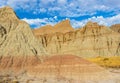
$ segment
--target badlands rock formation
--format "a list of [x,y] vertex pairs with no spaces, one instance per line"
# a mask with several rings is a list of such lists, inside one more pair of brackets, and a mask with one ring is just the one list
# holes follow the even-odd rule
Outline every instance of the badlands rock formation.
[[66,19],[68,20],[65,20],[61,22],[60,22],[54,26],[56,32],[58,32],[65,33],[70,31],[74,31],[74,30],[71,25],[70,22],[70,20]]
[[[72,54],[85,57],[100,56],[109,56],[120,55],[120,35],[117,33],[113,31],[105,26],[100,25],[96,24],[98,23],[88,22],[84,27],[77,30],[76,31],[72,31],[64,33],[59,32],[51,34],[41,35],[37,36],[38,38],[42,43],[46,49],[47,51],[48,52],[52,54]],[[59,28],[61,28],[60,26]]]
[[49,25],[44,26],[37,29],[34,29],[33,31],[36,36],[48,34],[51,34],[59,32],[64,33],[71,31],[75,31],[74,30],[70,24],[70,21],[69,20],[65,20],[61,22],[60,22],[57,24],[53,26]]
[[47,34],[55,33],[54,32],[53,26],[49,25],[45,25],[47,26],[44,26],[40,28],[34,29],[33,31],[36,36]]
[[[34,36],[35,35],[37,30],[33,33],[30,28],[28,24],[26,22],[19,20],[14,11],[9,7],[3,7],[5,8],[0,8],[0,76],[5,74],[10,75],[10,76],[15,75],[15,79],[20,79],[21,81],[20,83],[29,83],[29,79],[27,82],[22,82],[26,79],[27,75],[31,76],[32,74],[33,78],[33,81],[35,77],[39,77],[44,80],[41,82],[41,80],[38,80],[38,82],[31,82],[31,83],[85,83],[89,83],[98,82],[102,83],[103,80],[104,82],[105,83],[109,81],[107,80],[110,80],[112,75],[107,71],[100,67],[92,63],[77,56],[69,55],[59,55],[47,58],[43,61],[42,57],[44,57],[41,55],[46,55],[46,53],[45,48],[49,53],[56,54],[76,54],[82,56],[86,56],[107,55],[119,55],[119,35],[111,30],[103,26],[101,26],[96,23],[89,22],[87,25],[80,29],[76,31],[71,27],[69,20],[64,21],[54,26],[54,32],[49,34],[45,34],[49,32],[44,26],[40,32],[47,31],[41,35],[38,30],[36,37],[37,36],[39,38],[39,42]],[[51,33],[52,31],[52,26],[47,25],[49,26],[47,27],[51,27]],[[22,71],[18,72],[19,68]],[[16,77],[17,74],[19,78]],[[23,71],[24,69],[25,71],[24,73]],[[67,82],[66,81],[67,78]]]
[[[98,81],[102,83],[102,81],[109,80],[110,80],[112,76],[109,75],[111,74],[104,69],[100,67],[95,64],[92,63],[77,56],[69,55],[61,55],[57,56],[53,56],[45,60],[45,62],[35,67],[30,71],[29,71],[34,77],[34,75],[40,77],[40,78],[44,78],[46,81],[46,83],[64,83],[64,82],[61,82],[65,80],[69,82],[65,82],[66,83],[94,83],[95,80],[96,82],[97,83],[98,83]],[[58,81],[60,82],[57,82]]]
[[12,8],[8,7],[2,7],[4,8],[0,8],[0,67],[3,68],[15,66],[19,67],[23,67],[29,65],[33,65],[37,63],[38,62],[40,62],[40,57],[41,55],[45,55],[45,51],[41,44],[38,41],[34,36],[29,26],[26,22],[19,20]]
[[110,28],[116,32],[120,33],[120,24],[114,24],[116,25],[112,25]]

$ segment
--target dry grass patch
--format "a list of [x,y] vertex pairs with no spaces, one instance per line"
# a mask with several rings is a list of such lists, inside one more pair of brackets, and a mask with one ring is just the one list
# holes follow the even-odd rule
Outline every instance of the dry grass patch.
[[120,68],[120,56],[116,56],[108,57],[98,56],[100,57],[91,58],[87,59],[90,61],[100,65],[101,66],[111,68]]

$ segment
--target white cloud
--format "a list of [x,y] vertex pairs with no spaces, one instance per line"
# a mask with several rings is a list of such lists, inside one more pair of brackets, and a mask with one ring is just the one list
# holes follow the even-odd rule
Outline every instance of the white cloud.
[[[44,13],[53,14],[53,16],[57,14],[59,15],[57,16],[70,17],[74,17],[72,16],[77,17],[83,15],[93,15],[98,11],[103,11],[105,12],[114,11],[115,15],[116,14],[120,13],[119,9],[120,7],[120,0],[75,0],[77,1],[71,0],[30,0],[32,1],[28,0],[0,0],[0,6],[8,5],[15,9],[24,9],[26,11],[31,11],[36,14]],[[58,12],[60,13],[55,13]]]
[[54,16],[54,19],[57,19],[57,16]]
[[107,18],[102,16],[94,16],[90,18],[79,21],[75,20],[76,19],[71,19],[72,26],[75,27],[79,27],[83,26],[86,22],[90,20],[93,21],[98,22],[100,24],[104,24],[108,26],[109,26],[116,23],[120,23],[120,5],[120,0],[75,0],[77,1],[73,0],[30,0],[0,0],[0,7],[7,5],[9,5],[10,6],[16,10],[22,9],[22,10],[30,12],[28,13],[39,14],[44,13],[54,16],[51,18],[47,18],[39,19],[41,18],[32,19],[28,19],[26,18],[22,19],[29,23],[31,25],[36,25],[36,27],[45,25],[46,24],[52,24],[52,25],[58,22],[58,17],[77,17],[87,15],[91,16],[96,14],[98,12],[96,11],[109,12],[114,12],[112,13],[117,14],[116,16],[108,17]]
[[56,0],[59,2],[57,3],[63,5],[67,3],[67,0]]
[[44,13],[44,12],[48,11],[44,8],[40,8],[40,12]]
[[[2,4],[1,3],[0,6],[4,6],[8,5],[15,9],[23,9],[27,11],[31,10],[29,11],[36,9],[37,1],[38,0],[30,0],[32,1],[28,0],[0,0],[0,4],[1,2]],[[3,2],[4,2],[5,3],[3,3]]]
[[48,5],[50,3],[54,2],[56,0],[37,0],[40,1],[40,4]]
[[56,11],[60,11],[62,9],[59,7],[51,7],[47,9],[49,10],[47,11],[54,11],[52,12]]
[[72,19],[71,22],[73,27],[78,28],[83,26],[89,21],[91,21],[99,23],[101,25],[111,26],[111,25],[115,24],[120,23],[120,14],[110,17],[105,18],[102,16],[93,17],[80,21],[79,21]]
[[56,16],[52,18],[47,18],[39,19],[41,18],[31,19],[26,19],[28,18],[20,19],[25,21],[32,26],[32,25],[36,26],[33,28],[37,28],[43,26],[47,24],[49,24],[53,25],[57,23],[56,19],[57,21],[57,17]]
[[3,0],[1,0],[0,3],[0,7],[4,6],[5,3],[7,3]]
[[[93,17],[83,20],[79,21],[74,19],[69,19],[71,20],[71,24],[74,28],[78,28],[82,27],[89,21],[91,21],[99,23],[101,25],[111,26],[111,25],[115,24],[120,23],[120,19],[119,21],[120,17],[120,14],[118,14],[118,15],[110,17],[104,18],[103,16]],[[39,19],[41,18],[31,19],[26,19],[28,18],[21,19],[25,21],[31,25],[35,25],[37,27],[35,28],[46,25],[47,24],[56,25],[54,24],[58,23],[58,21],[57,16],[52,17],[54,18],[47,18]],[[66,19],[68,19],[67,17]]]
[[72,19],[71,22],[72,27],[77,28],[79,28],[85,25],[86,23],[86,21],[79,21]]

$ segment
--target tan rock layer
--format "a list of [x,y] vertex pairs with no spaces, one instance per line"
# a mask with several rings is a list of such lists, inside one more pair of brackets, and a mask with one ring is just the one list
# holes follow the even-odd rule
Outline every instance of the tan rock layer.
[[[1,16],[4,16],[4,17],[1,17],[0,20],[0,29],[2,33],[0,33],[2,36],[0,42],[1,40],[0,47],[0,55],[23,55],[21,56],[26,55],[41,55],[45,53],[45,51],[41,44],[40,43],[34,36],[29,26],[26,22],[19,20],[12,9],[13,8],[7,7],[3,7],[5,8],[1,8],[0,11],[1,12],[0,15]],[[5,12],[6,15],[5,17],[4,15]],[[41,46],[38,46],[39,45]]]
[[6,68],[4,67],[8,68],[8,67],[10,68],[15,66],[18,67],[23,67],[36,64],[37,62],[38,64],[38,58],[40,62],[41,61],[42,61],[40,57],[47,54],[46,53],[46,52],[44,48],[41,43],[37,40],[35,36],[34,36],[32,31],[27,23],[18,19],[18,18],[15,14],[15,12],[11,9],[13,8],[7,7],[2,7],[4,8],[0,8],[0,58],[1,56],[0,63],[0,67],[2,68]]
[[57,24],[53,26],[49,25],[44,26],[36,29],[33,29],[33,31],[36,36],[48,34],[53,34],[57,32],[65,33],[70,31],[74,31],[74,30],[71,25],[69,20],[65,20],[61,22],[60,22]]
[[113,24],[110,28],[114,31],[120,33],[120,24],[115,24],[114,26]]
[[81,56],[85,57],[102,56],[107,56],[120,55],[120,48],[119,44],[120,42],[119,38],[120,40],[120,36],[119,34],[104,26],[99,25],[96,23],[89,22],[82,28],[78,29],[78,30],[65,33],[56,33],[52,34],[42,35],[37,36],[40,41],[44,46],[49,53],[56,54],[72,54]]

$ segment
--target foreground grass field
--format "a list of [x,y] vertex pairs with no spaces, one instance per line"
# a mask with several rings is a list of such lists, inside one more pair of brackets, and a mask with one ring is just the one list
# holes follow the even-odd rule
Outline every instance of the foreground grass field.
[[112,68],[120,68],[120,56],[116,56],[108,57],[98,56],[100,57],[90,58],[88,60],[97,64],[103,67]]

